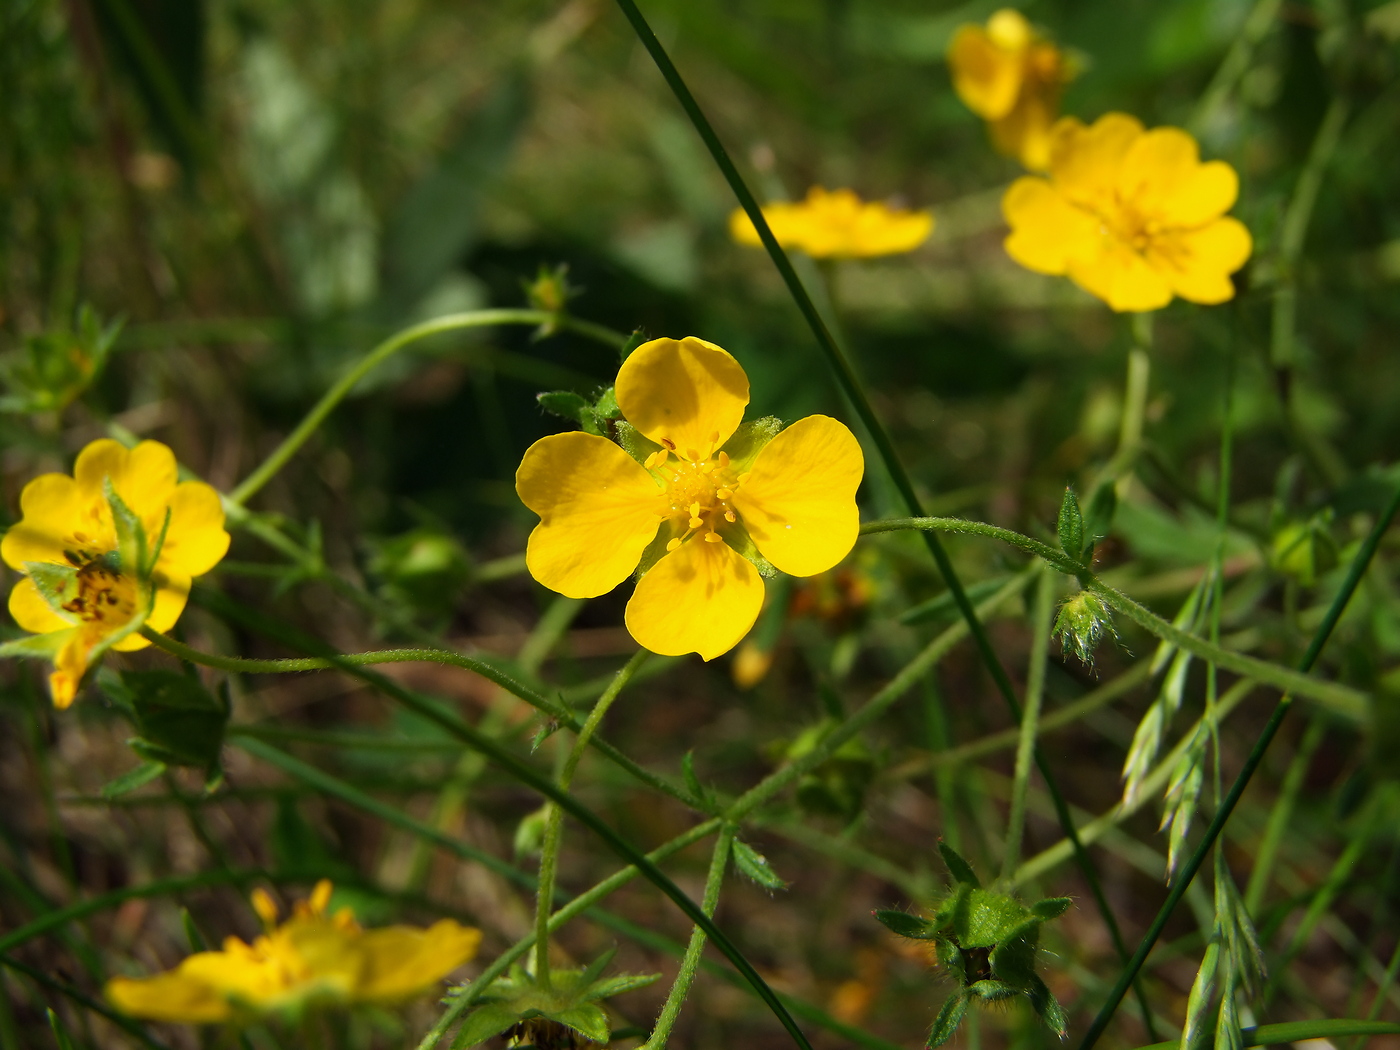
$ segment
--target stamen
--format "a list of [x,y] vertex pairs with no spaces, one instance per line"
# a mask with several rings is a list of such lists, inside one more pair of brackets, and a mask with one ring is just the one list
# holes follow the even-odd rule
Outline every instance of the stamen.
[[715,466],[714,461],[707,461],[702,464],[700,469],[703,474],[708,474],[712,472]]
[[704,538],[706,542],[716,543],[717,542],[722,542],[722,539],[717,532],[711,531],[705,534]]
[[727,488],[721,487],[716,490],[716,496],[720,501],[725,501],[731,498],[733,494],[731,490]]
[[687,456],[690,461],[694,462],[698,462],[701,458],[697,450],[693,448],[687,449]]
[[725,516],[726,520],[732,523],[737,522],[737,514],[731,509],[726,509],[724,517]]
[[709,440],[712,445],[718,443],[720,435],[717,430],[710,433]]
[[722,450],[718,454],[719,465],[722,469],[728,467],[730,460],[728,453]]
[[681,538],[677,537],[668,541],[666,548],[668,552],[673,552],[681,546],[682,542]]
[[659,442],[667,449],[674,452],[678,446],[670,439],[666,437],[662,437]]

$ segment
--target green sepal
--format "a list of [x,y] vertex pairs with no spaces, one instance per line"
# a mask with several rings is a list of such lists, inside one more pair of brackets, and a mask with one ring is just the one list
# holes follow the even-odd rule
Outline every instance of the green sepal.
[[981,884],[970,865],[945,842],[941,841],[937,844],[939,852],[952,877],[956,882],[968,885],[975,888],[980,888]]
[[1030,906],[1030,912],[1043,921],[1048,921],[1060,917],[1072,906],[1072,899],[1068,897],[1045,898]]
[[999,979],[1010,985],[1020,988],[1026,988],[1035,976],[1036,951],[1039,939],[1039,919],[1032,919],[1002,939],[991,952],[989,959],[993,974]]
[[1021,993],[1018,989],[1002,981],[994,979],[984,979],[967,986],[967,992],[980,998],[987,1002],[995,1002],[1004,1001],[1012,998]]
[[451,1045],[452,1050],[467,1050],[506,1030],[516,1024],[520,1019],[515,1011],[503,1003],[489,1003],[470,1012],[459,1029]]
[[601,436],[601,431],[594,416],[593,407],[583,396],[570,391],[553,391],[537,394],[537,401],[543,410],[559,417],[571,420],[579,424],[585,432]]
[[1084,543],[1084,520],[1077,497],[1072,487],[1066,486],[1058,518],[1057,531],[1060,546],[1064,553],[1077,562],[1080,558]]
[[783,428],[782,421],[778,417],[768,416],[740,424],[721,448],[730,458],[730,470],[737,474],[742,474],[751,468],[759,453]]
[[120,570],[139,578],[146,576],[147,535],[143,524],[117,492],[109,476],[103,482],[104,494],[112,515],[117,541],[117,550]]
[[65,617],[69,615],[63,607],[78,596],[78,570],[75,566],[45,562],[25,562],[24,571],[30,578],[45,601],[55,613]]
[[937,937],[935,941],[935,949],[938,962],[955,982],[961,987],[968,983],[967,963],[964,955],[957,945],[948,937]]
[[648,439],[629,423],[620,419],[612,424],[615,438],[620,446],[631,456],[640,463],[644,463],[649,456],[661,449],[661,445]]
[[1055,997],[1039,976],[1033,974],[1026,994],[1038,1016],[1061,1040],[1067,1036],[1067,1017]]
[[766,858],[741,840],[734,838],[732,845],[732,855],[735,867],[741,874],[769,891],[785,890],[789,884],[777,875]]
[[926,1043],[927,1050],[933,1050],[945,1043],[954,1035],[966,1012],[968,1001],[966,994],[959,993],[951,997],[944,1003],[935,1020]]
[[667,546],[671,539],[684,534],[686,527],[684,521],[677,519],[668,519],[661,522],[656,535],[643,551],[637,567],[634,571],[633,578],[638,581],[668,553]]
[[591,1003],[582,1003],[563,1010],[545,1013],[541,1015],[564,1025],[577,1032],[585,1038],[601,1044],[609,1043],[611,1036],[610,1026],[605,1012],[598,1006]]
[[117,777],[103,786],[100,793],[104,799],[111,800],[129,793],[161,776],[167,770],[167,765],[161,761],[147,760],[138,766]]
[[628,338],[620,348],[620,359],[624,361],[630,356],[632,352],[649,340],[647,335],[642,329],[637,329],[632,332]]
[[901,937],[918,940],[931,940],[938,936],[938,927],[927,920],[898,910],[887,909],[873,911],[874,917],[892,932]]
[[597,421],[617,421],[622,419],[622,414],[616,396],[615,387],[610,386],[601,393],[592,407],[592,410]]
[[28,635],[0,644],[0,658],[32,658],[52,661],[58,653],[68,642],[77,628],[73,627],[38,635]]
[[659,980],[661,974],[621,974],[595,981],[586,991],[585,996],[590,1001],[601,1000],[648,986]]

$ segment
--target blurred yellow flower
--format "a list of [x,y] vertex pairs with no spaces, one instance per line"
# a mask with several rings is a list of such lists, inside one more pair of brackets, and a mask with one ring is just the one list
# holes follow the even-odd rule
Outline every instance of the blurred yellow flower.
[[864,470],[859,444],[845,425],[825,415],[806,416],[762,443],[769,432],[740,426],[749,397],[748,378],[736,360],[719,346],[690,337],[655,339],[637,348],[621,366],[615,388],[618,407],[649,453],[641,463],[608,439],[578,431],[543,438],[528,449],[515,478],[521,501],[542,518],[527,542],[527,565],[534,578],[554,591],[576,598],[596,597],[618,586],[650,552],[660,556],[643,574],[626,609],[626,626],[641,646],[665,656],[696,652],[708,661],[731,649],[753,626],[765,593],[758,569],[740,552],[755,549],[776,568],[795,576],[809,576],[834,566],[853,548],[859,527],[855,494]]
[[150,644],[135,631],[145,624],[162,633],[175,624],[186,602],[193,577],[209,571],[225,554],[229,545],[219,493],[200,481],[178,482],[176,460],[169,447],[147,440],[130,449],[108,438],[89,443],[77,457],[73,477],[52,472],[29,481],[20,495],[21,520],[6,533],[0,545],[0,555],[8,566],[24,574],[11,591],[8,608],[18,626],[41,637],[6,645],[7,654],[46,655],[54,661],[49,687],[56,707],[71,705],[84,673],[108,648],[129,652]]
[[1018,179],[1003,197],[1003,212],[1012,230],[1004,243],[1009,255],[1031,271],[1066,276],[1117,311],[1146,311],[1166,306],[1174,296],[1208,305],[1228,301],[1235,293],[1229,276],[1245,264],[1252,251],[1251,235],[1240,221],[1225,215],[1237,198],[1238,179],[1233,167],[1221,161],[1200,162],[1196,140],[1180,129],[1167,127],[1145,130],[1140,122],[1127,114],[1109,113],[1089,127],[1072,118],[1062,119],[1055,128],[1049,179],[1028,176]]
[[[933,231],[934,219],[930,212],[895,208],[880,202],[864,202],[853,190],[841,189],[829,192],[821,187],[812,187],[802,202],[774,202],[763,207],[763,214],[779,244],[786,248],[800,249],[813,258],[870,257],[909,252],[924,243]],[[760,235],[743,209],[737,209],[730,215],[730,232],[735,241],[743,245],[761,246]]]
[[1003,8],[992,15],[985,27],[971,24],[961,26],[953,36],[948,55],[954,88],[965,104],[987,122],[996,148],[1034,171],[1045,171],[1050,165],[1050,134],[1057,117],[1061,91],[1074,74],[1071,62],[1055,45],[1036,32],[1018,11]]
[[113,978],[106,987],[107,998],[123,1013],[151,1020],[193,1024],[226,1022],[250,1015],[276,1013],[297,1014],[316,1005],[389,1004],[417,996],[475,955],[482,934],[446,918],[425,929],[403,925],[367,930],[360,927],[347,907],[328,918],[326,911],[333,887],[324,879],[316,885],[309,900],[298,904],[289,920],[276,926],[277,907],[263,890],[254,890],[253,903],[267,930],[250,945],[236,937],[226,938],[221,951],[206,951],[189,956],[176,969],[148,978]]

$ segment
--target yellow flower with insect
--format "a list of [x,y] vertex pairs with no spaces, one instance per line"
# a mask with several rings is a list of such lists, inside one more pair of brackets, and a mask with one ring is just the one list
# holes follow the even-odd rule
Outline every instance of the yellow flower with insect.
[[1201,304],[1218,304],[1234,297],[1230,275],[1243,266],[1252,252],[1252,238],[1243,223],[1225,214],[1236,201],[1239,180],[1233,168],[1223,161],[1201,162],[1196,141],[1184,131],[1169,126],[1147,130],[1133,116],[1110,112],[1088,127],[1073,118],[1062,119],[1055,129],[1049,178],[1026,176],[1015,181],[1003,198],[1003,213],[1011,228],[1004,247],[1014,260],[1036,272],[1066,276],[1117,311],[1147,311],[1165,306],[1176,296]]
[[114,440],[102,439],[86,445],[77,458],[72,476],[54,473],[39,476],[25,485],[20,498],[22,517],[0,541],[0,555],[8,566],[24,574],[9,594],[9,610],[17,625],[35,635],[0,646],[0,655],[43,657],[54,663],[49,686],[56,707],[71,705],[85,672],[109,649],[129,652],[150,644],[136,632],[144,625],[163,632],[173,626],[184,608],[193,577],[209,571],[226,553],[229,543],[220,496],[212,487],[197,481],[178,482],[176,458],[165,444],[146,440],[129,450]]
[[226,939],[221,950],[195,953],[170,971],[147,978],[114,977],[106,986],[107,999],[123,1013],[149,1020],[197,1024],[236,1021],[257,1015],[280,1014],[294,1017],[313,1007],[362,1004],[393,1004],[419,995],[476,954],[481,932],[446,918],[425,929],[404,925],[363,930],[347,907],[327,916],[332,884],[323,879],[285,922],[277,925],[278,907],[264,890],[255,890],[251,900],[266,930],[250,944],[234,936]]
[[[872,257],[909,252],[923,244],[932,232],[934,221],[932,213],[892,207],[882,202],[865,202],[851,189],[828,191],[821,187],[812,187],[802,202],[772,202],[762,207],[763,214],[780,246],[801,250],[813,258]],[[736,209],[730,216],[730,232],[735,242],[749,246],[761,246],[760,235],[743,209]]]
[[953,85],[960,98],[975,114],[987,121],[994,145],[1001,152],[1016,159],[1031,171],[1045,171],[1050,163],[1051,130],[1056,120],[1062,88],[1074,75],[1073,64],[1059,48],[1036,32],[1018,11],[1003,8],[992,15],[985,27],[971,24],[961,26],[954,35],[948,53]]
[[640,645],[663,656],[696,652],[708,661],[731,649],[753,627],[765,590],[755,560],[795,576],[809,576],[833,567],[854,547],[859,524],[855,495],[864,471],[859,444],[847,426],[825,415],[808,416],[779,431],[776,419],[741,425],[750,390],[745,371],[726,350],[697,338],[655,339],[637,348],[622,364],[614,390],[623,421],[616,428],[632,454],[603,437],[578,431],[545,437],[528,448],[515,479],[522,502],[542,518],[527,542],[527,565],[534,578],[551,589],[574,598],[596,597],[616,588],[640,564],[644,571],[626,608],[626,626]]

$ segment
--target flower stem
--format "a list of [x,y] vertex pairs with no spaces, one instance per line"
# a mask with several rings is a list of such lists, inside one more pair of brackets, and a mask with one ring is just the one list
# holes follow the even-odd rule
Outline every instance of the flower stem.
[[[546,992],[551,989],[549,954],[549,928],[562,832],[563,811],[557,804],[548,805],[538,880],[535,928],[535,979]],[[591,738],[612,704],[649,655],[647,650],[639,649],[617,673],[607,690],[599,697],[580,730],[560,770],[557,780],[558,788],[566,793]]]
[[1003,854],[1002,879],[1008,881],[1012,878],[1019,863],[1026,813],[1027,796],[1038,727],[1039,716],[1044,690],[1054,600],[1055,575],[1048,570],[1041,572],[1033,609],[1033,632],[1019,740],[1016,756],[1005,848]]
[[1141,448],[1150,377],[1153,317],[1151,311],[1133,314],[1132,323],[1133,344],[1128,353],[1126,378],[1118,448],[1104,471],[1102,481],[1118,482],[1130,475]]
[[311,436],[334,409],[368,373],[401,350],[419,340],[450,331],[510,324],[527,325],[555,324],[616,346],[624,345],[625,337],[599,326],[547,311],[527,309],[487,309],[446,315],[405,328],[375,346],[340,378],[322,397],[297,426],[266,459],[225,498],[230,504],[241,506],[273,478]]
[[[707,939],[703,929],[694,927],[678,973],[649,1038],[639,1050],[664,1050],[697,972]],[[721,828],[712,855],[701,906],[707,916],[713,917],[716,910],[735,830],[734,826],[726,824]]]

